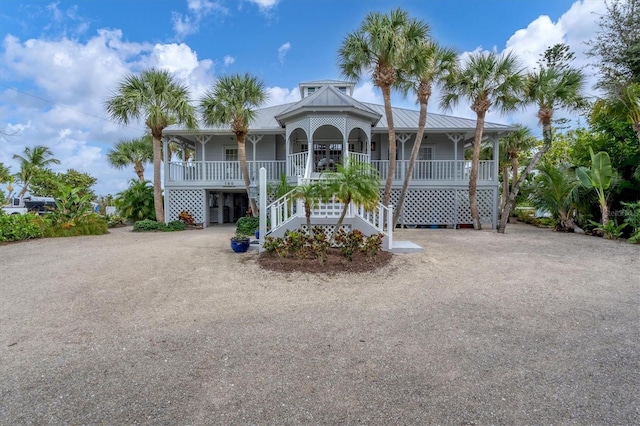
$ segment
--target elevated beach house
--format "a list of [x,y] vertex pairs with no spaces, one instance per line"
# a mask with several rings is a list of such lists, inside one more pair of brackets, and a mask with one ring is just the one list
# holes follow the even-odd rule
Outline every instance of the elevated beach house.
[[[260,168],[265,168],[267,182],[276,183],[284,174],[293,185],[300,180],[319,178],[321,173],[350,158],[370,163],[380,171],[383,186],[387,175],[389,156],[388,128],[383,105],[359,102],[352,97],[355,84],[337,80],[322,80],[299,84],[301,101],[258,109],[246,142],[248,169],[253,181],[257,183]],[[205,226],[217,223],[232,222],[247,212],[249,204],[241,172],[236,141],[229,128],[202,128],[197,131],[173,128],[164,131],[164,168],[165,208],[167,221],[175,220],[181,211],[186,210]],[[445,226],[454,228],[471,224],[468,196],[468,180],[470,161],[465,160],[464,151],[472,143],[476,120],[430,113],[400,223],[409,226]],[[493,160],[480,161],[477,200],[482,223],[496,227],[499,192],[498,171],[498,138],[514,129],[510,126],[492,123],[485,123],[485,140],[493,146]],[[392,198],[392,204],[397,201],[417,131],[419,111],[394,107],[393,114],[396,133],[397,161]],[[194,156],[187,161],[168,161],[167,146],[171,141],[193,150]]]

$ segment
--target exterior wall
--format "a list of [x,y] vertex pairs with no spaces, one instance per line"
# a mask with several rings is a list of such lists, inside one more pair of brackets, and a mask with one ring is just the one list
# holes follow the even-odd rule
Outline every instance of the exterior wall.
[[[285,160],[286,156],[284,153],[284,141],[280,136],[279,140],[282,147],[276,146],[276,135],[263,135],[262,139],[256,143],[256,160]],[[220,136],[216,135],[204,145],[204,161],[224,161],[224,149],[228,147],[233,148],[237,147],[237,143],[234,136]],[[247,139],[245,143],[248,162],[253,160],[253,144]],[[203,160],[202,156],[197,156],[196,160]],[[199,148],[196,153],[202,155],[201,151]]]

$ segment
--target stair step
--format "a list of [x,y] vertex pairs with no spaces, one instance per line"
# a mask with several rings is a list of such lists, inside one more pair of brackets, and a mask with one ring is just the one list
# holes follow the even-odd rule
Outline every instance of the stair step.
[[422,247],[410,241],[400,241],[394,240],[392,246],[390,250],[391,253],[415,253],[425,251]]

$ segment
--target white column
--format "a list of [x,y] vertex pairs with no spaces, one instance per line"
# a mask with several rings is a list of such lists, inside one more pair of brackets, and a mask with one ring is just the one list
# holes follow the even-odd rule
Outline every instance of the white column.
[[217,196],[218,214],[218,223],[223,225],[224,221],[224,197],[223,193],[219,192],[217,192]]
[[259,233],[260,237],[259,242],[259,250],[260,252],[264,251],[263,246],[264,239],[266,235],[267,231],[267,175],[266,170],[263,166],[259,171]]

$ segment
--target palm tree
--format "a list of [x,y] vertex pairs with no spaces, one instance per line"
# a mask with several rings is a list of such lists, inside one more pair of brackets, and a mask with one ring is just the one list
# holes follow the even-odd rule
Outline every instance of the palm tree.
[[413,171],[419,152],[426,124],[428,103],[432,93],[432,85],[443,83],[447,76],[455,70],[458,65],[456,53],[451,49],[443,47],[429,40],[425,40],[417,46],[414,54],[404,68],[406,74],[406,81],[401,84],[405,94],[411,89],[416,95],[420,107],[418,129],[413,147],[411,152],[410,159],[397,205],[394,214],[393,223],[395,227],[401,214]]
[[564,230],[583,231],[573,222],[573,217],[579,202],[580,197],[578,181],[575,175],[568,166],[564,165],[541,164],[538,168],[539,173],[536,177],[532,194],[532,199],[537,207],[550,212],[559,222],[557,229]]
[[[503,155],[508,159],[511,167],[511,187],[512,189],[518,180],[519,162],[519,157],[521,153],[529,151],[537,145],[537,139],[532,134],[530,128],[519,125],[516,125],[517,129],[515,131],[500,139],[500,148],[501,160]],[[504,173],[503,189],[507,189],[503,194],[503,200],[500,206],[500,211],[504,210],[504,204],[508,198],[509,190],[508,182],[510,178]]]
[[448,109],[458,104],[461,99],[467,99],[472,103],[471,108],[477,115],[476,127],[473,144],[473,153],[469,181],[469,192],[470,208],[474,226],[477,230],[481,229],[479,214],[476,202],[476,193],[479,159],[486,113],[492,107],[497,107],[502,113],[514,110],[518,104],[523,85],[523,78],[519,65],[519,61],[513,53],[504,54],[499,56],[492,52],[472,53],[460,69],[448,76],[440,106]]
[[292,197],[294,199],[299,199],[303,201],[306,220],[307,227],[307,231],[310,235],[312,233],[311,220],[311,210],[317,205],[318,201],[324,197],[325,192],[324,185],[319,182],[309,183],[296,186],[293,190]]
[[46,168],[52,164],[60,164],[59,160],[53,157],[53,152],[48,147],[42,146],[35,146],[32,148],[26,147],[23,152],[23,155],[14,154],[13,159],[20,161],[20,171],[17,175],[18,180],[22,183],[23,187],[18,197],[22,198],[26,193],[31,180],[38,171]]
[[381,89],[384,102],[385,114],[388,126],[389,150],[389,165],[383,199],[385,206],[390,203],[391,191],[396,165],[396,142],[391,103],[391,88],[397,84],[400,72],[400,67],[407,62],[407,56],[413,51],[413,47],[423,41],[429,32],[429,26],[422,21],[410,18],[407,12],[398,8],[387,15],[376,12],[369,13],[364,19],[356,31],[347,35],[343,41],[338,53],[339,63],[342,74],[347,78],[357,82],[365,72],[371,72],[373,84]]
[[153,144],[150,135],[147,135],[137,139],[123,140],[119,141],[107,154],[107,160],[112,166],[118,169],[123,169],[128,166],[133,165],[134,171],[138,177],[139,181],[144,181],[144,164],[153,162]]
[[607,98],[598,100],[595,104],[593,114],[603,113],[607,115],[624,121],[628,120],[631,124],[640,144],[640,83],[635,83],[625,84],[619,83],[609,88]]
[[161,184],[161,140],[164,129],[169,125],[180,124],[190,129],[197,128],[195,109],[190,103],[188,86],[179,83],[167,70],[152,69],[145,70],[138,76],[130,74],[123,79],[117,90],[105,104],[107,111],[111,118],[125,125],[135,120],[144,120],[145,125],[150,129],[153,145],[153,156],[154,176],[153,180],[154,196],[154,205],[157,221],[164,222],[164,214]]
[[[249,130],[249,125],[255,115],[255,108],[263,104],[268,99],[263,83],[254,76],[247,73],[243,75],[237,74],[221,77],[211,90],[206,92],[200,101],[204,123],[209,126],[220,125],[228,125],[236,136],[240,165],[247,193],[249,196],[250,178],[247,165],[245,140]],[[249,198],[250,206],[253,215],[257,216],[258,210],[254,199]]]
[[584,78],[581,71],[571,68],[567,69],[543,68],[527,75],[524,94],[527,102],[536,104],[538,108],[537,116],[542,126],[543,144],[533,157],[518,180],[513,186],[501,215],[498,229],[498,233],[504,233],[510,210],[527,175],[535,168],[542,157],[552,145],[553,137],[552,123],[554,111],[558,108],[563,108],[569,110],[576,110],[584,107],[586,102],[582,92],[584,84]]
[[366,209],[373,209],[378,204],[379,200],[380,177],[378,171],[369,164],[355,161],[349,161],[344,165],[338,164],[336,172],[325,172],[327,179],[325,189],[325,194],[326,198],[331,198],[332,196],[344,205],[342,212],[330,238],[333,239],[342,225],[345,216],[349,207],[352,202],[358,206],[362,206]]

